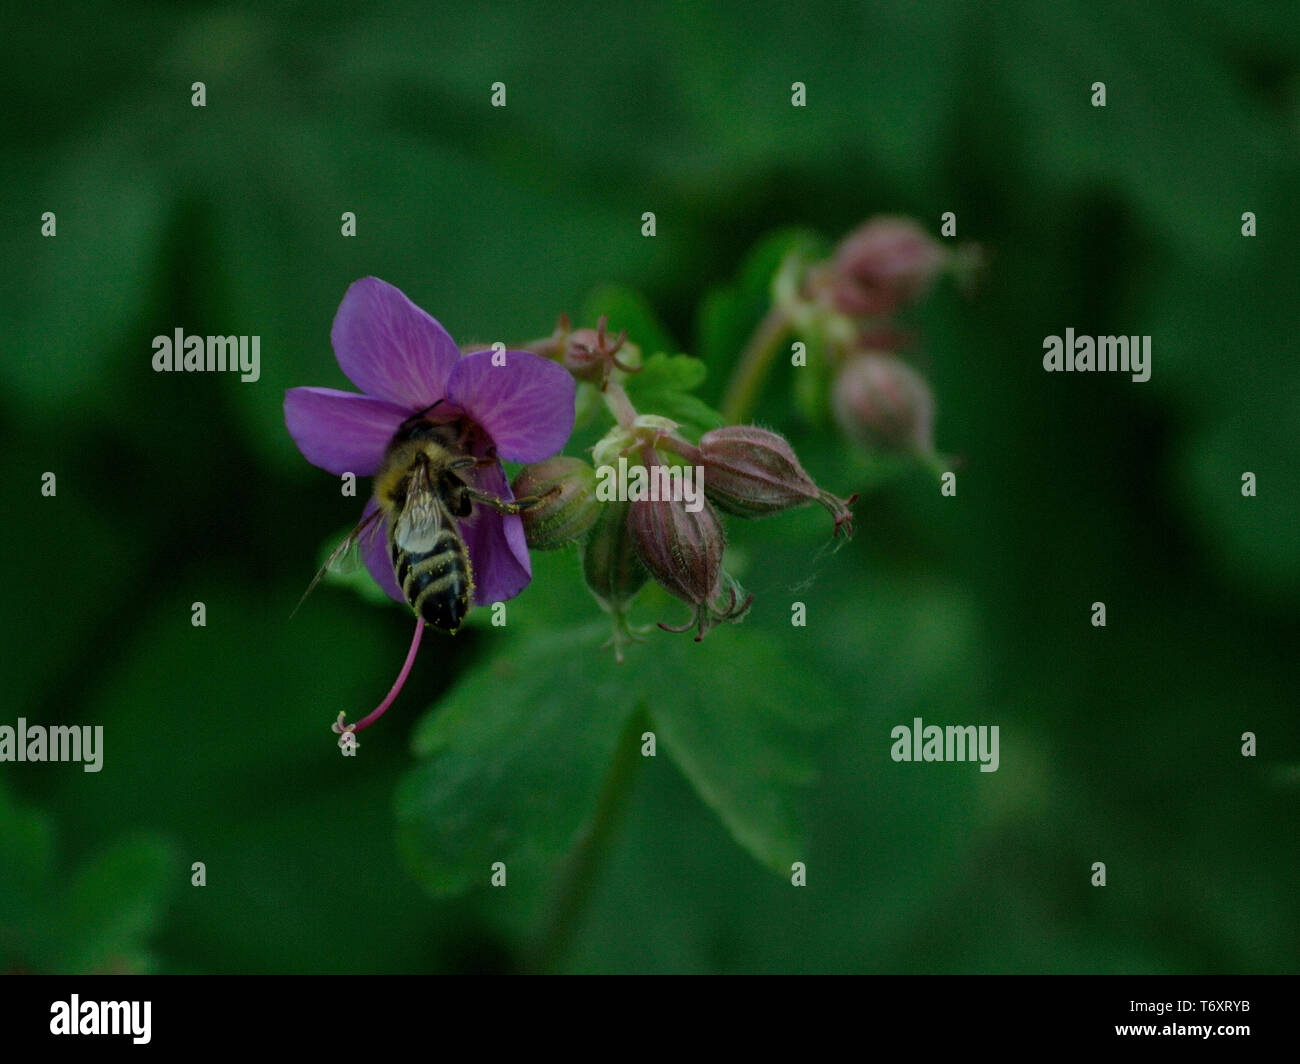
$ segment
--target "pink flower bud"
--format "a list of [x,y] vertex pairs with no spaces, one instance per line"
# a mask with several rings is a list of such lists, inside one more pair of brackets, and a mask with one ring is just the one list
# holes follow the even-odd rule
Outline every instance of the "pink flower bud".
[[[676,628],[661,624],[666,630],[683,631],[694,626],[698,642],[710,628],[723,621],[740,619],[748,609],[752,596],[738,603],[737,586],[721,569],[726,536],[714,509],[703,499],[697,512],[691,512],[683,501],[663,500],[640,500],[631,502],[628,514],[628,530],[638,555],[648,572],[670,593],[693,607],[693,616],[686,625]],[[647,465],[658,464],[652,448],[646,448]],[[718,605],[727,595],[730,600],[724,605]]]
[[696,513],[691,513],[681,501],[662,500],[658,501],[641,500],[630,503],[628,527],[638,555],[651,575],[674,596],[696,606],[711,603],[722,595],[722,557],[725,546],[725,535],[714,509],[706,501]]
[[852,515],[849,507],[857,496],[842,500],[819,488],[804,470],[789,443],[776,433],[753,426],[725,426],[708,432],[700,438],[699,450],[704,468],[703,481],[706,496],[725,511],[747,518],[754,518],[815,502],[825,507],[835,519],[835,532],[843,525],[852,534]]
[[848,436],[856,442],[881,451],[926,454],[932,453],[933,400],[928,384],[919,374],[896,356],[873,352],[856,355],[843,365],[833,385],[832,405],[837,421]]
[[914,221],[901,217],[883,216],[872,219],[844,238],[835,250],[828,273],[822,279],[832,303],[843,313],[852,317],[888,314],[921,298],[950,260],[951,253],[935,241]]

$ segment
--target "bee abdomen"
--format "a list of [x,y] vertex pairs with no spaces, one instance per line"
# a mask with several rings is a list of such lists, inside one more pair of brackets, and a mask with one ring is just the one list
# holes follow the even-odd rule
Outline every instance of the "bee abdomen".
[[391,551],[395,575],[405,597],[417,614],[431,626],[444,631],[453,632],[457,630],[468,610],[472,584],[470,565],[467,550],[459,535],[447,528],[442,528],[431,550],[417,553],[403,551],[394,545]]

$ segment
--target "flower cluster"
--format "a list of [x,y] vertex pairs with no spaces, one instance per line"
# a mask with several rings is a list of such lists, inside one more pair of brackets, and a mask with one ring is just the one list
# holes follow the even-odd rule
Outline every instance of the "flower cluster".
[[832,377],[829,405],[836,421],[849,440],[874,452],[933,456],[934,401],[926,379],[898,353],[912,344],[913,336],[899,327],[895,316],[922,301],[942,274],[951,272],[964,284],[974,277],[982,258],[979,248],[969,244],[950,249],[931,238],[917,223],[904,217],[882,216],[871,219],[847,235],[824,262],[806,263],[794,255],[787,259],[774,281],[774,320],[821,352]]
[[[752,426],[728,426],[706,431],[693,443],[669,417],[637,411],[621,382],[627,374],[639,371],[639,350],[622,336],[609,343],[603,318],[595,330],[568,331],[564,318],[554,335],[532,346],[599,388],[614,426],[592,449],[592,464],[573,458],[553,459],[524,468],[513,484],[517,495],[536,495],[549,490],[550,497],[522,515],[527,542],[536,549],[557,549],[581,542],[584,578],[595,599],[614,620],[612,643],[621,661],[624,647],[640,634],[628,621],[632,601],[651,579],[691,609],[686,624],[658,626],[668,631],[695,631],[697,641],[718,624],[742,620],[754,600],[723,566],[727,538],[718,510],[743,518],[756,518],[817,502],[833,516],[833,532],[852,531],[851,503],[818,487],[806,473],[787,441],[777,433]],[[615,354],[626,345],[632,362],[620,363]]]
[[[844,499],[815,484],[783,435],[745,423],[779,340],[792,334],[806,340],[830,378],[827,405],[852,441],[876,450],[932,455],[933,402],[926,380],[897,354],[908,341],[895,316],[921,299],[945,270],[968,275],[977,253],[971,248],[947,249],[906,218],[872,219],[843,240],[823,263],[788,257],[772,282],[773,306],[736,368],[720,417],[695,399],[683,405],[650,386],[639,392],[628,383],[647,366],[636,343],[623,332],[611,336],[606,317],[577,329],[562,315],[553,334],[516,350],[461,350],[438,322],[390,284],[368,277],[348,288],[330,334],[339,366],[360,392],[301,386],[286,392],[284,411],[288,432],[308,461],[336,475],[374,476],[374,490],[355,531],[335,555],[356,544],[370,573],[389,597],[410,607],[417,618],[411,647],[397,681],[377,709],[353,725],[341,713],[333,725],[345,754],[356,753],[356,734],[384,713],[408,676],[426,626],[453,633],[471,606],[500,602],[518,595],[531,581],[530,549],[578,549],[587,587],[614,622],[613,646],[621,661],[626,644],[644,633],[629,622],[633,601],[652,580],[689,607],[686,622],[661,629],[694,632],[698,642],[716,625],[742,620],[754,601],[725,566],[726,532],[721,515],[751,520],[815,503],[829,511],[833,535],[852,533],[852,496]],[[586,456],[561,455],[575,426],[575,402],[582,417],[604,415],[611,427]],[[710,416],[693,428],[666,414],[703,407]],[[524,464],[510,485],[501,460]],[[651,397],[639,411],[630,393]]]

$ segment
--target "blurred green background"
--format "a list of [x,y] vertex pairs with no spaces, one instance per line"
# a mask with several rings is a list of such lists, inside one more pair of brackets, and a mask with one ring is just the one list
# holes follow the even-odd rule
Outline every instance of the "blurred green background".
[[[411,752],[420,721],[456,683],[485,681],[534,628],[597,616],[570,556],[535,556],[536,581],[511,607],[511,625],[427,641],[408,687],[356,759],[341,759],[326,726],[342,708],[355,720],[386,692],[410,637],[407,616],[327,587],[288,621],[324,540],[361,510],[298,454],[282,426],[282,390],[300,384],[347,387],[329,347],[330,321],[349,282],[371,273],[398,285],[462,341],[534,338],[606,281],[644,292],[682,351],[697,353],[702,297],[733,280],[754,243],[777,227],[804,226],[833,239],[875,212],[912,214],[935,235],[944,210],[991,256],[982,289],[970,300],[946,285],[911,317],[937,404],[937,446],[965,460],[953,500],[919,467],[863,498],[853,544],[829,555],[822,511],[729,526],[757,604],[748,620],[700,643],[660,633],[623,668],[667,701],[688,671],[723,745],[743,739],[755,691],[774,687],[813,717],[797,806],[809,886],[799,889],[745,852],[666,752],[637,766],[623,818],[553,966],[572,971],[1295,971],[1300,956],[1297,690],[1300,587],[1300,360],[1296,359],[1300,20],[1294,4],[1009,0],[1005,3],[541,5],[78,4],[5,14],[0,399],[5,497],[3,723],[103,724],[104,766],[0,764],[0,971],[475,971],[524,969],[548,887],[526,862],[509,887],[433,897],[410,840],[399,844],[396,795],[441,771]],[[1068,328],[1153,336],[1152,378],[1043,373],[1042,337]],[[151,337],[174,330],[262,336],[261,380],[151,372]],[[889,729],[912,720],[1001,726],[1001,769],[892,763]],[[862,488],[844,443],[795,414],[789,368],[776,372],[757,416],[788,433],[816,479],[841,494]],[[619,677],[584,686],[585,668],[532,660],[498,690],[562,700],[580,724]],[[547,734],[550,771],[598,778],[605,766]],[[680,620],[682,606],[652,598],[643,620]],[[726,377],[714,357],[704,394],[715,401]],[[808,628],[788,625],[794,597],[808,603]],[[1092,601],[1107,602],[1108,628],[1089,625]],[[40,237],[41,212],[57,212],[58,237]],[[808,107],[790,107],[791,82],[807,83]],[[191,82],[206,82],[207,108],[190,107]],[[1092,862],[1107,862],[1108,886],[1089,886]],[[726,669],[748,653],[771,673]],[[507,84],[507,108],[488,105],[493,81]],[[39,495],[45,470],[58,473],[57,498]],[[1108,107],[1090,106],[1092,82],[1106,82]],[[1258,757],[1241,757],[1242,732],[1258,735]],[[357,237],[339,236],[345,210],[357,212]],[[1242,211],[1257,213],[1258,236],[1241,236]],[[1258,498],[1240,495],[1245,470],[1258,475]],[[639,235],[645,210],[657,212],[657,237]],[[207,627],[190,626],[194,600],[207,603]],[[189,885],[193,861],[206,862],[207,886]]]

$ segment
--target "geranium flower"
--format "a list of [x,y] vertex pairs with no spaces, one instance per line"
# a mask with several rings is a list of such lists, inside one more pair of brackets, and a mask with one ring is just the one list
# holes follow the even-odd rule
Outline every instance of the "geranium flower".
[[[574,425],[574,379],[559,365],[526,351],[508,350],[502,357],[486,350],[463,355],[445,328],[393,286],[372,276],[353,282],[343,299],[332,326],[331,339],[338,365],[361,393],[314,387],[288,389],[283,408],[287,429],[307,461],[335,475],[371,476],[379,470],[389,446],[403,421],[437,404],[436,420],[462,416],[477,428],[471,453],[477,458],[535,463],[561,450]],[[514,598],[531,581],[531,568],[521,520],[476,503],[470,516],[457,522],[473,569],[476,605]],[[404,603],[387,550],[386,516],[373,521],[361,538],[361,554],[369,572],[391,598]],[[509,501],[514,497],[499,461],[486,461],[462,474],[471,486]],[[372,497],[362,515],[367,518],[378,506]],[[423,626],[418,622],[408,668]]]

